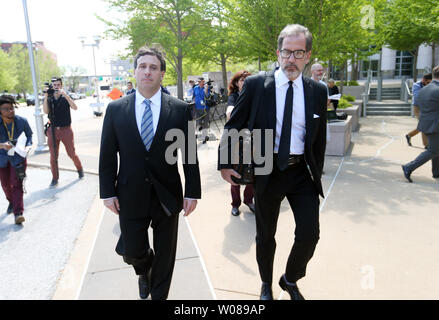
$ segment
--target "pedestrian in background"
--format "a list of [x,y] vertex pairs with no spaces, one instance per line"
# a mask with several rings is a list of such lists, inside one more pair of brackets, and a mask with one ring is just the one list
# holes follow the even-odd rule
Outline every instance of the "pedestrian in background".
[[[420,116],[420,110],[417,102],[417,98],[418,94],[422,88],[429,84],[432,80],[432,75],[432,73],[425,74],[421,80],[413,84],[412,90],[413,96],[412,100],[413,110],[415,115],[418,120]],[[411,139],[413,136],[417,135],[420,131],[416,128],[405,135],[407,142],[408,146],[412,146]],[[422,141],[425,148],[426,147],[428,143],[426,135],[423,133],[421,133],[422,137]]]
[[16,100],[11,96],[3,94],[0,98],[0,112],[1,116],[0,135],[0,178],[2,187],[9,204],[7,210],[8,214],[14,213],[16,224],[21,224],[26,220],[23,216],[24,209],[23,200],[23,181],[25,174],[27,164],[26,159],[12,149],[16,144],[19,137],[24,132],[26,139],[25,147],[27,152],[32,144],[32,131],[26,119],[15,115]]
[[411,176],[412,172],[430,160],[432,160],[432,170],[433,178],[439,178],[439,66],[436,66],[433,70],[432,76],[433,81],[422,89],[418,94],[416,101],[420,110],[420,115],[417,130],[425,134],[428,142],[426,150],[420,154],[417,158],[403,166],[402,167],[405,178],[410,182],[412,182]]
[[[227,117],[227,120],[229,120],[234,107],[238,99],[244,83],[245,78],[246,78],[252,74],[245,70],[242,70],[235,73],[231,80],[229,84],[228,90],[229,94],[227,105],[228,105],[226,113]],[[239,208],[241,204],[240,185],[231,185],[232,207],[231,215],[238,216],[240,213]],[[254,196],[253,185],[249,184],[245,186],[244,193],[244,202],[249,208],[251,212],[255,213],[255,207],[253,201]]]

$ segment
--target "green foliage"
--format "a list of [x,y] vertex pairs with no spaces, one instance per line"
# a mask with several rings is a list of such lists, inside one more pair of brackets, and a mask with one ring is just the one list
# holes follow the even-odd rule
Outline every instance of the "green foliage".
[[15,74],[13,73],[14,67],[14,62],[6,53],[1,50],[0,51],[0,92],[2,92],[6,91],[11,92],[14,88],[17,82]]
[[355,101],[355,97],[351,95],[343,95],[343,97],[346,101],[350,102],[354,102]]
[[344,97],[346,96],[344,96],[340,98],[339,103],[338,105],[337,110],[340,109],[345,109],[350,107],[353,105]]

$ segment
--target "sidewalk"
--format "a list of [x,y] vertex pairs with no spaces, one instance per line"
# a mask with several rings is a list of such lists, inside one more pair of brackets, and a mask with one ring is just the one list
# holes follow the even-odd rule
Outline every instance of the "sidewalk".
[[[320,240],[305,278],[297,282],[306,299],[439,299],[439,278],[432,276],[439,273],[439,249],[437,245],[439,182],[431,177],[431,165],[427,164],[412,174],[413,184],[408,183],[402,175],[401,165],[415,158],[422,151],[420,135],[412,140],[414,147],[407,147],[404,134],[416,126],[416,119],[408,117],[369,117],[360,119],[361,130],[353,135],[353,143],[346,157],[326,157],[323,181],[326,198],[321,200]],[[17,299],[17,294],[26,292],[28,299],[138,299],[137,278],[132,270],[114,251],[120,230],[116,215],[104,211],[98,195],[97,169],[102,118],[91,118],[73,123],[77,151],[87,173],[85,180],[76,181],[76,172],[62,171],[62,183],[55,194],[49,196],[50,170],[32,167],[32,163],[48,164],[48,153],[31,156],[29,162],[27,190],[35,193],[32,198],[25,194],[26,221],[20,230],[3,214],[0,219],[0,258],[12,259],[6,265],[9,271],[17,265],[30,265],[36,261],[37,257],[18,259],[13,250],[26,248],[32,252],[32,244],[38,248],[41,270],[53,268],[52,276],[46,280],[53,285],[44,295],[38,293],[42,280],[26,290],[19,286],[5,294],[0,290],[0,298]],[[169,299],[258,299],[260,283],[255,255],[255,228],[254,215],[243,205],[240,216],[234,218],[230,213],[230,188],[221,178],[216,168],[218,140],[198,145],[203,197],[194,213],[187,218],[180,217],[177,259]],[[277,233],[277,248],[274,267],[273,289],[276,298],[286,299],[276,282],[283,271],[294,237],[294,220],[286,200],[282,204]],[[64,254],[57,264],[47,257],[56,256],[57,249],[45,246],[64,240]],[[68,237],[65,230],[56,226],[76,213],[78,218]],[[72,169],[73,165],[61,147],[59,166]],[[10,284],[15,275],[5,269],[1,274]],[[30,271],[19,268],[20,277]],[[8,257],[4,252],[6,246],[10,252]],[[54,212],[62,213],[61,219]]]

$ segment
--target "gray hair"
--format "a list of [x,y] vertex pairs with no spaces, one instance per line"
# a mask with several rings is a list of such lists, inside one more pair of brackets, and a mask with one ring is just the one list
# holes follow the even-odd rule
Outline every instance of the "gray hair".
[[306,51],[311,51],[312,47],[312,35],[308,28],[298,24],[290,24],[285,27],[280,33],[278,37],[278,49],[280,50],[282,49],[283,41],[285,37],[298,35],[302,33],[305,35],[306,41]]
[[322,67],[323,69],[323,66],[319,63],[314,63],[311,67],[311,71],[313,71],[318,67]]
[[334,78],[333,80],[332,78],[328,80],[328,83],[335,83]]

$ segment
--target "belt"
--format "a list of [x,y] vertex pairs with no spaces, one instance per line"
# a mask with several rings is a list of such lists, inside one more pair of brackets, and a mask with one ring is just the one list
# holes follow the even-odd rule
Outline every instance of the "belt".
[[[294,166],[305,162],[303,153],[302,155],[298,155],[290,154],[288,160],[288,166]],[[273,156],[274,162],[278,162],[277,161],[278,154],[274,154],[274,158]]]
[[55,129],[59,130],[71,127],[69,126],[64,126],[62,127],[55,127]]

